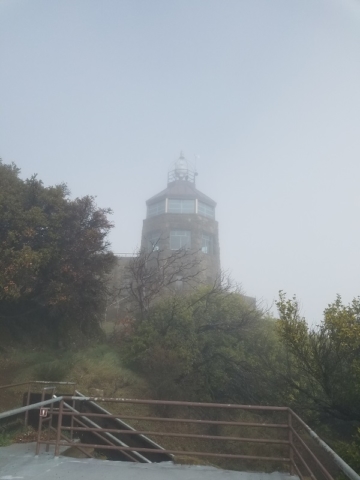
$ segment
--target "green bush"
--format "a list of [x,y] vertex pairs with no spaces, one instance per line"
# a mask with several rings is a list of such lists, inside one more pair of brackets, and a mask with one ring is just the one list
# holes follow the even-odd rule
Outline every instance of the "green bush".
[[360,475],[360,428],[358,428],[357,432],[354,436],[352,442],[350,443],[341,442],[336,445],[336,449],[340,456]]
[[12,420],[6,419],[0,425],[0,447],[9,446],[12,442],[13,444],[14,436],[24,429],[23,423],[20,419]]
[[[256,386],[254,381],[256,372],[258,378],[263,369],[259,367],[257,351],[251,353],[248,347],[251,331],[263,321],[261,312],[253,306],[246,304],[242,296],[235,292],[216,291],[202,287],[191,296],[177,296],[169,297],[158,303],[149,311],[147,319],[137,323],[132,334],[120,340],[121,353],[128,364],[137,369],[149,379],[153,394],[158,398],[222,402],[230,399],[243,403],[255,403],[254,398]],[[260,394],[263,399],[269,389],[261,388]],[[260,345],[261,351],[264,351],[264,345]],[[255,350],[254,341],[252,345]]]
[[66,377],[68,373],[70,365],[70,361],[60,360],[54,360],[49,362],[38,364],[34,369],[34,379],[41,381],[63,381]]

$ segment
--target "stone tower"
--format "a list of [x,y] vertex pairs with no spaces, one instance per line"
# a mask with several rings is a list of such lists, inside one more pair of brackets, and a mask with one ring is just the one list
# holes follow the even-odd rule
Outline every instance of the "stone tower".
[[220,258],[218,228],[218,223],[215,219],[216,202],[196,189],[195,181],[197,174],[195,170],[182,154],[168,173],[168,181],[167,188],[156,195],[147,200],[147,216],[143,222],[142,239],[142,249],[149,251],[159,250],[169,255],[173,250],[186,249],[199,256],[201,263],[201,283],[210,284],[214,282],[220,271]]

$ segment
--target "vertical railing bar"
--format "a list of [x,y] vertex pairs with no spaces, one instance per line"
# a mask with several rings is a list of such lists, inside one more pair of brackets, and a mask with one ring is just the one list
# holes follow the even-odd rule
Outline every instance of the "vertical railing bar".
[[[46,452],[49,452],[50,443],[49,445],[50,438],[51,428],[53,413],[53,406],[54,404],[52,403],[50,408],[48,424],[48,433],[47,438],[48,442],[46,445]],[[52,392],[52,397],[54,397],[56,389],[55,385],[54,387],[53,385]]]
[[304,476],[301,474],[300,470],[296,464],[294,460],[293,462],[293,466],[300,479],[300,480],[304,480]]
[[[38,431],[37,440],[36,451],[36,455],[39,455],[40,450],[40,446],[41,434],[42,428],[43,418],[39,413]],[[44,402],[45,390],[46,389],[43,389],[41,395],[41,402]],[[40,411],[39,412],[40,414]]]
[[64,401],[65,400],[61,399],[59,407],[58,418],[58,422],[56,439],[55,450],[55,457],[58,457],[59,455],[60,443],[61,436],[62,416]]
[[294,475],[294,460],[293,441],[293,434],[291,429],[292,425],[292,417],[290,409],[288,412],[288,427],[289,425],[288,431],[289,449],[290,469],[290,475]]
[[39,416],[38,431],[37,439],[36,450],[36,455],[39,455],[40,447],[41,434],[42,424],[42,418],[43,417]]
[[[31,389],[31,385],[32,385],[29,381],[28,386],[28,390],[27,395],[26,406],[29,406],[30,401]],[[29,410],[26,410],[25,413],[25,419],[24,424],[25,422],[25,427],[27,430],[28,424]]]
[[[67,437],[63,434],[61,434],[61,438],[63,438],[66,442],[69,447],[73,447],[78,449],[79,450],[83,453],[90,458],[94,458],[93,455],[92,455],[82,448],[77,445],[76,443],[70,442],[69,441],[68,437]],[[58,430],[53,427],[50,428],[55,432],[58,432],[56,431]]]
[[312,480],[316,480],[316,478],[312,471],[305,460],[304,459],[294,444],[293,448],[295,453],[299,459],[310,475],[310,476]]
[[292,430],[298,440],[303,447],[309,454],[310,456],[315,462],[322,471],[325,476],[328,480],[334,480],[332,476],[331,475],[316,457],[311,450],[300,436],[295,430],[292,426],[291,428]]
[[[71,424],[70,439],[73,440],[73,436],[74,422],[74,415],[71,415]],[[72,400],[72,407],[75,411],[75,400]]]

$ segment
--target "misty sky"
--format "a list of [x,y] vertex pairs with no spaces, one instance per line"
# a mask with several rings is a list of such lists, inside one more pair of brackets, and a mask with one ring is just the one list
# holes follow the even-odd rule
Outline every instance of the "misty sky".
[[0,155],[5,163],[15,162],[21,169],[23,179],[36,172],[46,185],[67,182],[72,196],[95,195],[99,206],[112,208],[115,226],[110,237],[114,252],[133,252],[139,244],[146,200],[166,187],[167,170],[182,150],[187,158],[198,166],[197,188],[217,201],[222,268],[230,270],[245,292],[271,305],[280,289],[301,299],[303,313],[313,325],[320,322],[323,310],[340,292],[347,303],[360,293],[360,0],[0,0]]

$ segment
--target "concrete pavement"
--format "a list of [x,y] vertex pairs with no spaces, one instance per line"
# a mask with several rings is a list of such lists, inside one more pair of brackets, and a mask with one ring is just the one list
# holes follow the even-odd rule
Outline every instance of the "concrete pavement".
[[198,466],[176,465],[170,462],[155,464],[140,464],[125,462],[106,461],[97,459],[76,459],[63,456],[55,458],[53,453],[42,453],[36,458],[35,453],[35,442],[25,444],[14,444],[10,446],[0,448],[0,480],[51,480],[55,479],[74,480],[163,480],[218,480],[222,479],[229,480],[298,480],[298,478],[276,472],[270,474],[239,472],[218,469],[207,466]]

